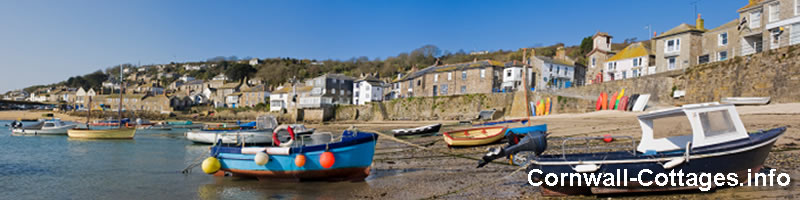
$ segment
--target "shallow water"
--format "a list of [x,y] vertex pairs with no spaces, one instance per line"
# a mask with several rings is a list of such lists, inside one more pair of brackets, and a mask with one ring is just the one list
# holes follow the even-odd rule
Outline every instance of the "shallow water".
[[[275,182],[229,177],[214,177],[203,173],[198,166],[188,176],[179,172],[194,161],[207,155],[208,145],[196,145],[184,139],[182,130],[162,131],[138,131],[134,140],[80,140],[70,139],[66,136],[12,136],[7,128],[0,126],[0,199],[166,199],[208,199],[231,198],[237,199],[292,198],[332,198],[337,199],[350,197],[352,192],[369,187],[369,180],[360,182]],[[11,121],[0,121],[1,126]]]

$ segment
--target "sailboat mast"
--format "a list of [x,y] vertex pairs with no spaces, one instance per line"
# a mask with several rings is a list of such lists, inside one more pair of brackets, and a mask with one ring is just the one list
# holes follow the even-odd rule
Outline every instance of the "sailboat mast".
[[123,103],[122,105],[123,85],[124,85],[123,82],[122,76],[123,78],[122,71],[122,65],[120,65],[119,70],[119,77],[120,89],[119,94],[120,92],[119,99],[119,109],[118,107],[119,116],[118,121],[119,119],[119,128],[122,128],[122,107]]

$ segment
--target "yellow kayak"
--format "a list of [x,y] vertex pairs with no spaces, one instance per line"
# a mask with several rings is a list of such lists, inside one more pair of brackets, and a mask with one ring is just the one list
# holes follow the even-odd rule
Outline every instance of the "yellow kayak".
[[123,128],[119,129],[70,129],[67,133],[70,138],[95,139],[133,139],[136,129],[134,128]]
[[483,127],[470,129],[458,130],[451,131],[443,133],[444,141],[450,146],[475,146],[493,143],[503,138],[506,128],[502,126],[496,126],[494,127]]

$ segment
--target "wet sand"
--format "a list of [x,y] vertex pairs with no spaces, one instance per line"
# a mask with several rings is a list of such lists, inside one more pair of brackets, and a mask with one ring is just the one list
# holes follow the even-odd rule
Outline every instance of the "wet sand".
[[[531,199],[542,198],[538,188],[528,185],[525,169],[505,178],[503,178],[520,167],[500,163],[507,161],[502,159],[483,168],[475,168],[478,159],[484,154],[487,147],[496,147],[504,144],[495,144],[487,146],[453,149],[447,148],[441,135],[405,140],[413,143],[427,147],[433,150],[425,150],[403,144],[383,137],[379,142],[373,164],[373,173],[367,180],[371,187],[352,193],[353,198],[386,199],[430,199],[434,198],[455,199]],[[774,168],[781,172],[789,173],[792,178],[790,187],[747,187],[721,188],[707,192],[691,191],[684,193],[651,194],[631,196],[610,196],[616,198],[675,199],[700,198],[704,199],[783,198],[794,199],[800,192],[796,190],[800,184],[800,125],[800,104],[780,104],[764,106],[746,106],[737,108],[748,131],[787,126],[787,132],[779,139],[764,166]],[[551,137],[572,136],[601,136],[605,134],[634,136],[637,141],[640,136],[640,129],[636,117],[637,113],[613,111],[602,111],[582,114],[562,114],[532,118],[532,124],[547,123]],[[342,128],[353,126],[366,130],[376,130],[385,133],[396,127],[401,128],[419,126],[438,122],[391,122],[351,123],[326,124],[324,128]],[[457,126],[455,121],[445,121],[443,131],[470,127],[465,125]],[[582,196],[582,198],[595,198],[607,196]],[[454,154],[461,156],[447,155],[438,151]]]

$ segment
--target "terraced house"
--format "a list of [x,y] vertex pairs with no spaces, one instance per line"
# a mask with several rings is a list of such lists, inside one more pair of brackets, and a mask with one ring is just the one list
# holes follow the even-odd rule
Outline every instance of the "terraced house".
[[[564,88],[568,88],[574,86],[583,85],[585,74],[585,66],[577,65],[574,60],[566,56],[566,50],[562,47],[558,47],[554,57],[538,56],[530,56],[527,63],[532,67],[533,72],[531,76],[535,78],[531,87],[537,91],[546,90],[551,90]],[[534,50],[532,50],[531,55],[536,55]]]
[[656,73],[659,73],[687,68],[699,64],[699,57],[702,52],[702,46],[703,34],[707,31],[704,27],[702,18],[698,15],[696,25],[691,25],[683,23],[672,29],[653,37],[655,54]]
[[631,44],[607,60],[605,64],[605,71],[603,79],[608,81],[631,78],[649,74],[655,73],[655,67],[650,67],[655,64],[655,56],[651,49],[651,41],[644,41],[642,42],[638,42]]
[[501,62],[488,60],[463,63],[442,65],[434,65],[418,71],[413,70],[406,76],[395,82],[398,88],[396,89],[398,98],[442,96],[483,93],[491,93],[499,90],[503,81],[501,75],[506,64]]
[[781,47],[800,43],[800,0],[750,0],[747,5],[739,9],[739,24],[738,29],[741,30],[739,38],[741,47],[741,55],[748,55],[760,52],[766,49],[775,49]]

